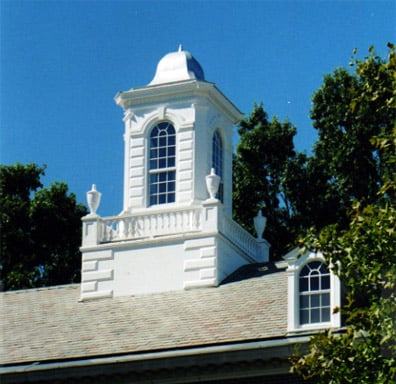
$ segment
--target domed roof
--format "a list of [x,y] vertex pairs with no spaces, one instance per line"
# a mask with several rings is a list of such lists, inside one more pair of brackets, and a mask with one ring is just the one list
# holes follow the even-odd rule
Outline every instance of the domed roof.
[[154,78],[148,85],[154,85],[187,80],[205,80],[203,71],[201,66],[196,59],[192,56],[190,52],[183,50],[182,46],[179,46],[179,50],[176,52],[172,52],[166,55],[159,61]]

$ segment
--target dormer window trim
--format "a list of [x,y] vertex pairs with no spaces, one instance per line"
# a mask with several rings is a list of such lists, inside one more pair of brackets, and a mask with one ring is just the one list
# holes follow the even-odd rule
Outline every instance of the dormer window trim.
[[[284,257],[288,264],[287,273],[288,271],[288,332],[303,332],[305,331],[340,328],[341,326],[341,319],[340,312],[334,313],[334,309],[341,306],[341,291],[339,278],[335,275],[330,267],[326,267],[323,255],[319,252],[313,252],[309,251],[300,256],[300,250],[296,248]],[[300,286],[300,280],[301,272],[309,274],[309,269],[313,272],[316,278],[320,280],[323,275],[324,281],[327,281],[326,273],[329,272],[329,287],[319,285],[312,291],[305,286]],[[326,311],[328,306],[326,299],[329,299],[330,312],[328,317],[328,321],[316,321],[318,318],[315,313],[315,318],[309,321],[306,321],[300,318],[301,310],[302,306],[306,307],[303,312],[312,313],[312,307],[320,311],[324,308],[324,317],[327,317]],[[315,296],[315,299],[322,300],[322,294],[325,299],[323,303],[308,305],[300,301],[303,296]],[[321,276],[319,269],[323,265],[321,270],[324,274]],[[304,269],[308,265],[308,269]],[[321,315],[318,319],[321,320]]]

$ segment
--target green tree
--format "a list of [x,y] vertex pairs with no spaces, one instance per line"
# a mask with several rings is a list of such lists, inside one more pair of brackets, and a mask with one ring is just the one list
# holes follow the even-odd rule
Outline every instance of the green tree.
[[314,379],[316,383],[330,383],[334,384],[351,383],[393,383],[396,379],[396,266],[395,262],[396,248],[396,211],[394,203],[368,205],[363,210],[359,204],[354,205],[353,217],[347,230],[340,231],[336,226],[329,226],[321,232],[318,238],[312,238],[306,242],[307,246],[321,250],[329,263],[337,260],[334,271],[338,274],[345,287],[346,293],[345,305],[340,309],[345,320],[346,332],[342,334],[334,334],[330,331],[314,336],[311,341],[308,353],[303,355],[297,353],[293,359],[293,370],[306,378]]
[[[394,46],[390,43],[388,61],[381,60],[374,54],[374,50],[370,48],[370,55],[363,61],[354,58],[352,63],[359,78],[361,92],[344,98],[349,101],[347,113],[352,119],[355,113],[361,130],[371,126],[372,137],[367,139],[372,148],[376,165],[376,173],[371,169],[371,176],[377,181],[361,192],[351,178],[346,178],[344,191],[355,199],[350,212],[348,225],[344,227],[338,224],[329,225],[316,235],[310,235],[305,240],[305,245],[312,249],[320,249],[329,263],[334,265],[334,272],[339,276],[345,287],[345,302],[340,310],[345,320],[346,332],[338,334],[328,331],[313,337],[307,353],[303,354],[297,352],[292,360],[292,370],[307,378],[313,379],[317,383],[394,383],[396,379],[396,268],[395,260],[396,250],[396,177],[395,173],[396,155],[396,121],[395,117],[396,59]],[[375,116],[370,116],[366,110]]]
[[44,175],[45,168],[32,164],[25,165],[18,164],[10,166],[0,165],[1,243],[1,257],[0,264],[2,285],[5,290],[27,288],[60,284],[79,281],[81,257],[79,251],[79,247],[81,243],[81,217],[87,213],[86,207],[76,202],[75,194],[68,194],[68,186],[63,183],[54,183],[48,188],[43,188],[39,178]]
[[288,197],[285,193],[282,182],[287,162],[295,156],[293,138],[297,129],[288,121],[281,123],[275,116],[270,122],[262,105],[256,104],[251,114],[239,123],[239,131],[240,138],[234,160],[234,184],[233,188],[234,218],[253,234],[253,217],[257,215],[258,209],[262,209],[268,220],[265,236],[272,245],[275,257],[280,256],[293,238],[290,223],[292,215],[292,209]]
[[395,104],[394,51],[394,46],[389,44],[390,51],[388,62],[375,55],[374,48],[369,49],[370,54],[364,62],[353,57],[350,65],[356,69],[354,74],[343,68],[336,69],[332,75],[326,75],[323,84],[313,96],[313,107],[311,113],[314,128],[317,130],[319,138],[314,147],[314,161],[326,180],[325,184],[327,191],[324,197],[331,197],[329,214],[327,224],[334,222],[347,225],[347,212],[351,207],[352,201],[356,199],[362,203],[369,204],[375,202],[383,173],[389,171],[382,153],[371,142],[371,137],[391,133],[395,119],[395,109],[391,106]]
[[331,223],[334,218],[334,210],[337,209],[340,203],[337,194],[333,191],[335,187],[328,178],[323,165],[317,161],[314,156],[309,156],[305,153],[297,153],[295,157],[290,159],[286,164],[283,181],[283,188],[292,208],[293,215],[290,222],[296,234],[303,234],[311,227],[319,229]]

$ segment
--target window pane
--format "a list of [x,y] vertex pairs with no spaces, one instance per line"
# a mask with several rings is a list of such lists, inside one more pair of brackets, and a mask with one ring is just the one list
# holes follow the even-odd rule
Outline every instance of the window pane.
[[170,167],[168,168],[175,167],[175,159],[174,157],[172,158],[168,158],[168,165],[166,166]]
[[323,274],[328,274],[329,272],[329,271],[326,265],[322,263],[320,267],[320,272]]
[[150,139],[150,147],[154,149],[158,147],[158,142],[157,137],[152,136]]
[[322,263],[323,262],[318,261],[314,261],[314,262],[309,263],[310,268],[313,270],[315,270],[319,268]]
[[167,172],[162,172],[156,175],[158,175],[158,180],[159,182],[163,182],[166,181],[167,177]]
[[310,304],[309,305],[310,301],[310,296],[306,295],[302,296],[300,296],[300,307],[303,308],[309,308]]
[[319,290],[319,276],[313,276],[312,278],[311,276],[310,283],[310,290],[312,291]]
[[320,295],[312,295],[311,298],[311,306],[312,308],[316,307],[320,307]]
[[321,289],[330,289],[330,276],[328,275],[324,275],[326,276],[322,276],[321,281]]
[[300,273],[300,277],[309,275],[310,270],[308,266],[306,265],[301,271]]
[[330,306],[330,295],[329,293],[325,293],[321,295],[321,299],[322,301],[321,305],[324,306]]
[[320,309],[312,309],[311,312],[311,323],[315,323],[320,322]]
[[307,310],[300,310],[300,323],[303,324],[308,324],[309,322],[309,311]]
[[322,319],[320,319],[324,322],[326,322],[330,321],[330,308],[323,308],[322,311]]
[[166,186],[168,186],[164,183],[160,183],[162,184],[159,184],[159,193],[165,193],[166,191]]
[[308,279],[307,277],[303,277],[299,279],[299,286],[300,292],[303,292],[308,291]]

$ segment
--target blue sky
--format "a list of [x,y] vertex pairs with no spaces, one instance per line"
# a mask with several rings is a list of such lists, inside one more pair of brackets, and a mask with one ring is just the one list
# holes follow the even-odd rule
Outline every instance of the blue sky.
[[30,163],[47,164],[45,184],[63,180],[77,196],[78,201],[85,203],[85,193],[94,182],[103,195],[99,214],[104,216],[118,214],[122,208],[123,154],[123,112],[112,100],[118,91],[146,85],[152,80],[158,62],[166,53],[177,50],[180,42],[203,66],[206,79],[216,83],[220,90],[245,114],[251,113],[254,102],[262,102],[270,116],[277,115],[281,120],[288,119],[299,129],[295,142],[298,150],[309,150],[316,138],[309,116],[312,94],[322,84],[323,76],[340,66],[347,67],[354,48],[358,48],[358,56],[364,58],[370,45],[375,45],[378,55],[385,56],[387,41],[396,42],[396,1],[381,0],[371,1],[313,1],[305,0],[283,1],[196,1],[192,0],[178,1],[38,1],[0,0],[1,73],[0,160],[1,164]]

